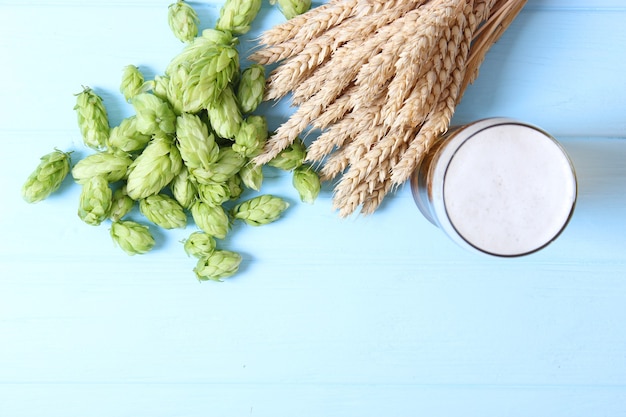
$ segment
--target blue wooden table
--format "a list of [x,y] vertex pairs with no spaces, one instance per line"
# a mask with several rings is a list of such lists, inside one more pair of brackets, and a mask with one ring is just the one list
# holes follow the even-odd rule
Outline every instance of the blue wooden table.
[[[454,118],[459,123],[490,116],[514,117],[541,126],[559,139],[575,162],[580,190],[577,208],[568,228],[556,242],[538,253],[519,259],[495,259],[462,250],[419,214],[407,185],[389,198],[374,216],[340,219],[331,207],[332,189],[327,185],[315,205],[299,204],[289,176],[277,174],[267,179],[263,191],[280,194],[294,203],[281,221],[262,228],[237,227],[224,244],[244,254],[241,274],[224,283],[198,283],[192,273],[194,261],[184,255],[180,242],[191,230],[162,233],[154,253],[130,258],[112,244],[106,227],[87,227],[76,215],[79,188],[68,179],[58,194],[34,206],[20,199],[20,187],[41,156],[54,148],[75,150],[76,157],[86,155],[75,120],[74,96],[87,84],[104,97],[113,125],[132,112],[117,91],[123,66],[137,64],[149,77],[159,74],[182,46],[171,34],[166,19],[168,0],[0,0],[0,133],[2,148],[0,159],[0,417],[220,416],[465,416],[626,416],[626,59],[626,5],[623,0],[532,0],[488,56],[476,83],[470,87]],[[220,1],[193,2],[205,27],[213,26]],[[283,19],[280,14],[265,3],[253,36]],[[267,107],[272,125],[280,123],[292,110],[285,103]]]

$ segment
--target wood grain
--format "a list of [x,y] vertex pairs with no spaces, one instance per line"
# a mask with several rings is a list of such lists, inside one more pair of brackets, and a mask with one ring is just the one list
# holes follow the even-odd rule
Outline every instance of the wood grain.
[[[539,125],[557,136],[572,157],[579,177],[579,201],[570,225],[556,242],[535,255],[510,260],[478,256],[457,247],[418,213],[407,185],[389,198],[375,215],[341,220],[331,209],[331,185],[327,185],[315,205],[298,204],[289,176],[270,171],[263,191],[280,194],[294,203],[282,221],[262,228],[237,227],[222,244],[244,254],[242,274],[224,284],[197,283],[180,242],[192,229],[161,233],[155,253],[129,258],[111,243],[106,227],[85,226],[76,215],[79,188],[68,179],[59,194],[37,205],[28,205],[19,198],[21,184],[43,154],[55,148],[75,149],[77,158],[85,154],[76,125],[73,94],[88,84],[103,95],[114,124],[131,112],[117,91],[123,65],[137,64],[149,75],[159,74],[183,45],[171,36],[164,17],[168,2],[158,1],[0,1],[1,115],[0,187],[3,191],[0,209],[0,417],[61,416],[401,416],[626,416],[626,216],[626,85],[621,68],[625,66],[626,8],[621,0],[532,1],[488,56],[477,81],[468,91],[455,117],[457,123],[495,115],[515,117]],[[286,102],[264,105],[274,127],[293,111]],[[206,27],[213,24],[219,1],[196,3]],[[266,4],[260,17],[263,28],[282,20],[281,14]]]

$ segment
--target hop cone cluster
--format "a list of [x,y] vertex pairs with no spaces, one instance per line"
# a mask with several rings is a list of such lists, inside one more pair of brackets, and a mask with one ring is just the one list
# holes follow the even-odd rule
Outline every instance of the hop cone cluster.
[[[223,5],[215,28],[209,28],[198,34],[198,15],[188,3],[178,0],[168,8],[168,22],[174,36],[186,44],[167,66],[164,73],[147,81],[137,66],[129,65],[123,68],[119,91],[135,112],[110,128],[104,101],[92,89],[86,88],[77,96],[75,109],[85,145],[94,151],[71,167],[69,153],[56,151],[42,157],[39,165],[23,186],[22,195],[27,202],[41,201],[57,189],[69,172],[82,188],[78,204],[78,215],[85,223],[96,226],[110,221],[110,237],[128,255],[144,254],[153,249],[156,243],[148,223],[162,229],[181,229],[189,226],[189,216],[196,228],[183,243],[184,252],[198,260],[194,271],[199,281],[219,281],[236,273],[242,260],[241,255],[220,247],[236,219],[256,227],[276,221],[290,205],[281,198],[266,194],[240,201],[241,196],[261,191],[265,167],[251,160],[261,153],[270,135],[265,117],[254,113],[263,99],[265,87],[265,68],[257,63],[242,71],[239,66],[238,35],[248,31],[261,6],[261,0],[227,0]],[[271,165],[294,173],[294,187],[301,196],[306,192],[309,200],[316,192],[309,171],[299,173],[307,154],[302,141],[292,145],[273,160]],[[141,216],[144,222],[136,221],[135,216]],[[296,173],[303,178],[296,183]]]

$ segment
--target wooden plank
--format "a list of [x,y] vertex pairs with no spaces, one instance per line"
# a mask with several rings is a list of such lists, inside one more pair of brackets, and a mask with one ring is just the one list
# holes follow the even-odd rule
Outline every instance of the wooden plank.
[[[269,170],[264,191],[287,197],[293,204],[281,221],[263,229],[237,225],[221,246],[243,252],[242,274],[227,282],[197,284],[192,271],[195,262],[183,253],[181,242],[192,229],[158,233],[158,249],[144,257],[128,257],[111,243],[107,227],[88,227],[75,216],[79,187],[68,178],[60,193],[36,206],[19,200],[20,187],[40,156],[54,148],[76,149],[75,159],[85,155],[76,126],[73,95],[84,83],[102,92],[114,123],[131,112],[117,92],[121,67],[134,62],[151,75],[158,74],[182,45],[172,37],[163,17],[167,2],[0,1],[0,54],[9,65],[0,66],[3,88],[0,165],[0,188],[4,191],[0,212],[0,415],[13,417],[101,415],[202,416],[336,416],[555,416],[626,415],[626,341],[625,322],[626,277],[626,167],[625,86],[616,68],[624,67],[624,7],[622,2],[584,0],[571,5],[559,0],[532,1],[492,53],[458,111],[456,121],[503,114],[534,122],[556,134],[571,155],[578,172],[580,191],[577,209],[566,232],[544,251],[522,259],[497,259],[477,256],[460,249],[418,213],[407,185],[398,190],[373,217],[340,220],[331,209],[332,187],[327,183],[316,205],[298,204],[289,174]],[[265,106],[273,126],[281,122],[292,109],[285,103]],[[215,15],[216,4],[197,3],[208,27]],[[282,18],[277,11],[266,6],[261,17],[265,26]]]
[[541,417],[563,416],[584,417],[591,415],[624,416],[626,397],[624,387],[547,386],[465,386],[375,385],[239,384],[67,384],[60,385],[26,384],[1,386],[6,401],[0,402],[0,412],[15,417],[37,417],[50,414],[51,410],[65,417],[83,417],[87,409],[91,417],[129,416],[144,415],[149,411],[151,416],[203,416],[238,417],[246,415],[265,417],[304,415],[336,417],[351,415],[378,417],[382,415],[409,417],[420,415],[439,417],[462,414],[469,417],[526,417],[530,415]]

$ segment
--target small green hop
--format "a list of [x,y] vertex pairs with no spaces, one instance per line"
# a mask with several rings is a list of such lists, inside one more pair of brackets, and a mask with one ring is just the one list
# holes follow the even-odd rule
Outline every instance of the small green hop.
[[186,209],[190,208],[192,204],[196,201],[198,192],[196,183],[185,166],[181,171],[171,182],[170,187],[172,194],[179,204]]
[[264,179],[264,175],[262,165],[258,165],[254,163],[248,163],[240,170],[239,175],[244,185],[248,188],[257,191],[261,190],[262,183]]
[[152,136],[141,133],[137,130],[136,123],[136,116],[133,115],[122,120],[119,125],[112,128],[108,140],[108,146],[110,150],[115,150],[128,153],[137,152],[142,150],[146,147]]
[[198,34],[198,29],[199,19],[197,13],[191,6],[182,0],[178,0],[177,2],[170,5],[168,9],[168,23],[175,37],[181,41],[187,43],[192,41]]
[[233,218],[241,220],[252,226],[258,226],[268,224],[278,219],[285,210],[289,207],[289,203],[278,197],[270,195],[262,195],[243,202],[235,206],[231,212]]
[[239,72],[239,54],[237,50],[234,46],[222,45],[210,45],[210,47],[197,59],[189,63],[189,72],[182,87],[182,110],[189,113],[196,113],[201,111],[216,103],[219,99],[221,94],[235,78]]
[[291,171],[302,165],[306,158],[306,147],[301,139],[298,138],[294,143],[279,153],[275,158],[268,162],[268,165],[274,167],[287,171]]
[[77,95],[76,104],[74,108],[77,113],[79,128],[83,137],[83,141],[85,145],[95,150],[103,150],[106,146],[110,131],[108,116],[102,98],[89,87],[84,87],[83,91]]
[[187,221],[187,216],[183,208],[175,199],[164,194],[158,194],[149,196],[139,201],[139,210],[145,217],[153,223],[165,229],[185,228]]
[[153,94],[147,93],[143,93],[134,97],[131,101],[136,113],[136,127],[138,131],[146,135],[171,134],[175,133],[176,119],[176,115],[167,102]]
[[242,256],[232,251],[220,250],[215,250],[210,256],[199,259],[195,268],[194,271],[199,281],[221,281],[221,278],[229,277],[233,275],[237,272],[242,261]]
[[126,178],[128,169],[133,161],[128,154],[119,153],[100,152],[88,156],[79,161],[72,169],[72,175],[75,181],[80,184],[84,183],[94,176],[102,176],[110,183],[118,181]]
[[201,169],[209,167],[212,163],[216,162],[219,156],[219,148],[215,141],[213,134],[209,132],[207,125],[196,115],[184,113],[177,118],[176,135],[177,139],[176,143],[187,168],[192,172],[196,169]]
[[235,95],[231,87],[227,86],[215,100],[209,104],[207,109],[210,123],[215,132],[219,137],[227,139],[235,138],[242,123],[243,118]]
[[122,79],[120,87],[120,91],[127,101],[129,101],[140,93],[144,93],[146,88],[145,80],[143,75],[137,66],[133,65],[127,65],[123,70]]
[[219,18],[216,24],[217,29],[231,32],[239,35],[247,33],[250,29],[251,23],[257,15],[261,7],[261,0],[226,0],[221,9]]
[[79,200],[78,216],[86,223],[90,225],[97,226],[108,218],[112,205],[112,191],[106,179],[102,176],[96,176],[89,178],[83,185]]
[[174,179],[179,174],[183,167],[183,162],[179,152],[172,139],[165,137],[156,136],[148,145],[145,149],[134,161],[129,168],[129,172],[127,182],[128,195],[134,200],[138,200],[158,193]]
[[70,171],[70,153],[66,153],[58,150],[45,155],[40,158],[40,163],[27,179],[22,188],[22,196],[26,202],[31,203],[39,202],[45,199],[51,194],[57,190]]
[[245,113],[250,113],[256,110],[261,103],[264,95],[266,82],[265,77],[265,71],[264,66],[257,64],[253,64],[242,72],[241,78],[237,90],[237,98],[242,111]]
[[112,203],[111,209],[109,214],[109,218],[114,222],[119,221],[131,211],[134,206],[135,201],[130,198],[127,193],[126,187],[125,185],[117,189],[113,192]]
[[260,154],[266,142],[268,136],[267,125],[263,116],[250,116],[242,122],[239,130],[235,137],[235,143],[232,145],[232,149],[244,156],[249,157],[253,157]]
[[228,186],[229,192],[230,200],[235,200],[239,198],[243,192],[243,183],[239,174],[236,174],[229,179],[226,183],[227,188]]
[[287,19],[291,19],[296,16],[297,16],[306,12],[311,8],[312,2],[311,0],[270,0],[270,4],[278,3],[280,9],[283,14]]
[[198,183],[213,183],[211,182],[223,183],[239,172],[242,167],[246,164],[246,158],[233,150],[231,147],[221,147],[218,158],[216,162],[211,164],[205,169],[198,169],[193,172],[194,177],[197,179]]
[[197,200],[191,207],[191,213],[194,221],[198,227],[206,233],[218,239],[224,239],[228,232],[230,226],[230,222],[227,214],[221,206],[213,206]]
[[317,198],[321,190],[321,182],[318,174],[310,165],[304,164],[294,170],[293,173],[292,181],[294,188],[298,191],[301,201],[312,205]]
[[111,237],[117,245],[129,255],[144,254],[150,251],[155,246],[155,241],[147,226],[131,221],[118,221],[113,223],[110,232]]
[[214,238],[210,235],[206,233],[202,232],[193,232],[184,242],[184,249],[187,254],[194,257],[199,258],[205,258],[211,255],[214,251],[216,247],[216,242]]
[[219,206],[228,201],[231,197],[230,188],[228,183],[221,183],[211,182],[209,183],[203,183],[197,185],[198,195],[199,200],[209,205],[214,206]]

